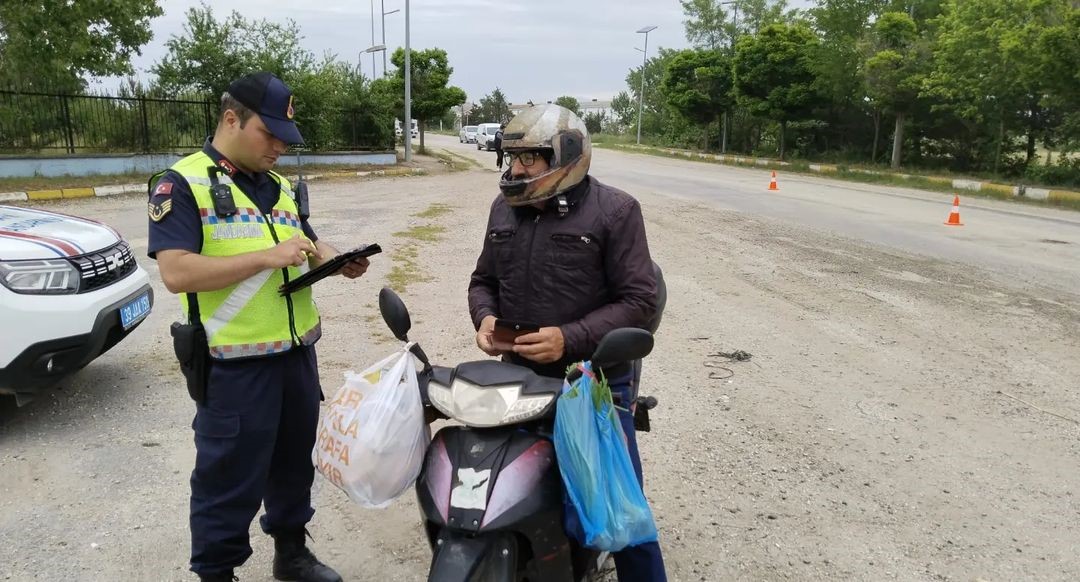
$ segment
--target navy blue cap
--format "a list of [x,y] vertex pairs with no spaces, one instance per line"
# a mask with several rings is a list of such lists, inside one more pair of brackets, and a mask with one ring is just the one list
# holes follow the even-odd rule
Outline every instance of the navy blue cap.
[[291,145],[305,143],[293,118],[295,113],[292,92],[282,80],[268,72],[260,72],[242,77],[232,82],[227,90],[229,94],[246,107],[257,113],[272,135]]

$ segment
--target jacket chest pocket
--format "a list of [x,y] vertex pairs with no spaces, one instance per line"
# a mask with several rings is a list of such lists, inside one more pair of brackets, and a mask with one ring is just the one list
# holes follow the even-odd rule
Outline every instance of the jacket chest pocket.
[[491,251],[494,271],[499,278],[508,276],[511,272],[515,264],[514,255],[513,251],[516,231],[512,229],[494,229],[488,233],[488,241]]
[[553,266],[569,270],[581,270],[585,269],[596,270],[601,267],[600,246],[591,234],[583,233],[562,232],[552,234],[551,236],[547,258],[548,263]]

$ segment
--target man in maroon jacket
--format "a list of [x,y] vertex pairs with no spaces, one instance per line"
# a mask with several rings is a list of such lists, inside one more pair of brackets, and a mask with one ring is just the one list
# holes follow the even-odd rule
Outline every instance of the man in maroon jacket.
[[[633,197],[588,176],[592,145],[585,125],[574,113],[555,104],[528,108],[506,124],[502,144],[508,168],[500,181],[501,193],[492,204],[483,248],[469,285],[469,304],[478,347],[491,356],[501,355],[544,376],[563,377],[569,364],[589,358],[606,332],[623,327],[646,327],[657,310],[657,282],[647,243],[640,205]],[[660,582],[666,580],[659,544],[651,542],[617,552],[615,560],[620,582],[639,581]],[[497,318],[538,324],[540,330],[518,337],[511,346],[497,344],[493,335]],[[631,413],[620,410],[620,416],[639,482],[642,476]],[[613,394],[627,403],[633,391],[631,376],[609,378]]]

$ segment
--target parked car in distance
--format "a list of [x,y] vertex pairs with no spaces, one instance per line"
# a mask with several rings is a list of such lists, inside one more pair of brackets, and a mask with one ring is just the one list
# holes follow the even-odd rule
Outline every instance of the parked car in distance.
[[459,143],[476,143],[477,131],[477,126],[473,125],[466,125],[468,126],[463,126],[459,132]]
[[500,123],[482,123],[477,126],[476,141],[478,151],[481,149],[493,151],[493,141],[496,134],[500,127]]
[[[419,134],[418,129],[418,123],[416,119],[411,119],[411,138],[417,138]],[[396,137],[401,138],[403,134],[402,128],[402,124],[400,120],[395,119],[395,133]]]

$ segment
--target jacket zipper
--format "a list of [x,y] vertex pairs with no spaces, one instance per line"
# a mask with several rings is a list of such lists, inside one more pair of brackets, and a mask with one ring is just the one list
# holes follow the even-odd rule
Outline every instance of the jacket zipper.
[[[291,294],[286,294],[285,297],[287,305],[290,335],[294,347],[301,345],[300,340],[295,328],[295,321],[294,306],[291,298]],[[273,223],[267,215],[260,208],[260,212],[269,228],[270,232],[275,244],[281,244]],[[286,266],[281,269],[285,285],[289,282],[289,276]]]
[[532,251],[538,228],[542,215],[538,214],[535,218],[533,227],[530,235],[530,239],[528,247],[526,270],[526,281],[529,287],[526,312],[531,316],[533,312],[532,307],[532,299],[536,293],[533,287],[533,281],[531,276],[532,260]]
[[591,244],[591,237],[587,235],[577,235],[561,233],[552,234],[552,239],[558,241],[575,242],[580,240],[582,242],[586,245]]

